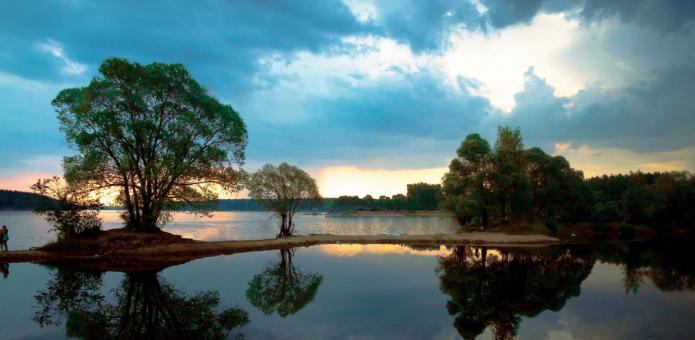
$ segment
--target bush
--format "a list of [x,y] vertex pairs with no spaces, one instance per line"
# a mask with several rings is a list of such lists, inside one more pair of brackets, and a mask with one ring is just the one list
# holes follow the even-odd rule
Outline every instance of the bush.
[[53,226],[52,230],[57,232],[59,241],[71,237],[87,233],[96,233],[101,230],[102,221],[99,215],[99,209],[101,205],[97,200],[86,197],[58,177],[40,180],[31,187],[33,191],[43,196],[44,198],[34,211],[38,214],[45,215],[46,220]]
[[88,242],[83,242],[83,240],[72,237],[63,237],[58,240],[48,243],[40,248],[41,250],[49,252],[68,252],[73,253],[78,252],[91,253],[95,253],[99,250],[96,244]]

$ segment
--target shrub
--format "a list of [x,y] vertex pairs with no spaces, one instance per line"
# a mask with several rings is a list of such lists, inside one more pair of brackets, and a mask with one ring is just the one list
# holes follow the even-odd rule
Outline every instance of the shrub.
[[58,241],[68,238],[86,233],[95,233],[101,230],[101,226],[102,222],[99,216],[99,209],[101,205],[97,200],[86,197],[58,177],[52,177],[54,178],[38,180],[32,187],[33,191],[43,196],[44,198],[34,211],[38,214],[45,215],[46,220],[53,226],[52,230],[58,232]]

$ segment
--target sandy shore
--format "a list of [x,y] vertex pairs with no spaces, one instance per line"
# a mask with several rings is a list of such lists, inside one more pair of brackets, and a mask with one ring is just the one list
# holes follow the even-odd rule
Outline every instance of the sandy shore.
[[209,256],[226,255],[244,252],[302,247],[323,244],[391,244],[414,245],[434,244],[447,245],[475,245],[495,247],[532,247],[552,245],[558,243],[558,239],[544,235],[511,235],[502,233],[482,232],[468,232],[455,235],[334,235],[327,234],[321,235],[297,236],[278,239],[239,241],[206,242],[183,239],[179,242],[160,245],[151,245],[134,248],[122,247],[111,247],[98,254],[84,254],[53,252],[34,250],[13,251],[0,253],[0,262],[6,263],[29,262],[39,263],[65,261],[79,261],[102,262],[108,263],[110,269],[115,263],[126,267],[137,264],[154,265],[159,264],[167,266]]

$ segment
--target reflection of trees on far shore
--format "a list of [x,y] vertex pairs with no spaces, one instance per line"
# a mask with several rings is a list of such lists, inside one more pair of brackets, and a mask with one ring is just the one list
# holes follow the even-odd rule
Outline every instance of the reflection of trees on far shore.
[[695,290],[695,265],[692,261],[695,250],[683,243],[671,240],[667,242],[632,242],[628,243],[579,245],[541,249],[499,249],[464,247],[454,247],[451,255],[440,257],[438,269],[441,290],[451,297],[447,304],[448,312],[455,317],[454,326],[462,337],[467,339],[476,338],[489,326],[496,339],[511,339],[516,337],[522,316],[533,317],[546,310],[557,311],[562,309],[567,300],[580,294],[580,285],[588,276],[597,261],[618,265],[623,271],[623,283],[627,293],[637,293],[647,278],[661,291]]
[[613,244],[599,244],[591,247],[597,259],[603,262],[619,265],[623,271],[623,282],[627,293],[637,293],[648,278],[660,291],[672,291],[695,290],[695,264],[692,260],[695,256],[695,251],[692,247],[692,240],[669,240],[663,242],[659,241],[647,242],[630,242],[617,245]]
[[306,273],[296,268],[293,262],[294,249],[284,249],[279,252],[279,261],[275,264],[269,266],[262,272],[254,276],[249,283],[246,293],[249,302],[266,314],[277,312],[280,316],[285,317],[296,313],[303,308],[313,300],[323,280],[323,276],[315,273]]
[[481,334],[487,327],[491,327],[496,339],[510,339],[515,338],[522,316],[532,317],[545,310],[559,311],[568,299],[580,294],[580,284],[589,274],[594,262],[574,256],[568,251],[537,252],[529,251],[516,252],[491,250],[484,248],[456,247],[451,255],[440,258],[438,270],[442,291],[451,297],[447,305],[448,312],[455,317],[454,326],[463,338],[472,339]]
[[38,292],[35,297],[38,307],[34,319],[40,326],[51,325],[59,325],[65,321],[66,336],[88,339],[130,339],[137,338],[160,339],[183,338],[210,338],[215,339],[226,338],[231,330],[249,322],[248,313],[238,308],[219,309],[220,298],[218,292],[208,291],[189,296],[158,277],[156,271],[131,273],[126,273],[120,286],[113,291],[115,304],[108,303],[101,291],[101,272],[87,272],[74,270],[66,267],[56,269],[46,289]]

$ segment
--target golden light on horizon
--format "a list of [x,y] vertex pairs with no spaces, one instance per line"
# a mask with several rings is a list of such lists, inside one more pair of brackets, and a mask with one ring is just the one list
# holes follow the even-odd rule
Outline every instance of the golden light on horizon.
[[444,168],[410,169],[399,169],[395,170],[387,169],[371,169],[359,168],[355,166],[330,166],[318,170],[315,177],[321,193],[322,197],[337,197],[343,195],[356,195],[362,197],[369,194],[377,198],[381,195],[391,196],[395,194],[405,194],[407,184],[420,182],[431,183],[440,183],[442,175],[448,170]]

